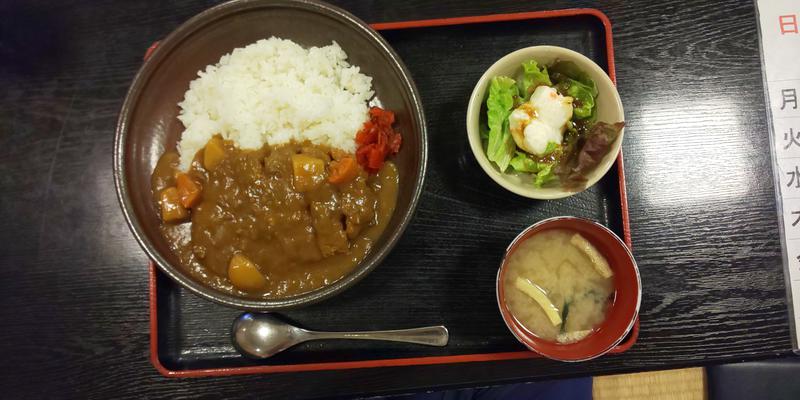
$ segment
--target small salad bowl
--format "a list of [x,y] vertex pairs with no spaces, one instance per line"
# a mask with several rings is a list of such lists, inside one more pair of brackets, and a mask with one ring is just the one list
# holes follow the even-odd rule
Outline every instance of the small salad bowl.
[[[549,174],[550,182],[543,184],[541,180],[537,181],[537,173],[519,173],[510,165],[503,171],[487,155],[487,109],[486,103],[493,78],[500,76],[510,77],[518,82],[523,78],[523,63],[533,60],[540,66],[552,66],[555,62],[567,61],[572,62],[579,72],[593,81],[596,89],[594,121],[603,122],[611,125],[624,121],[623,107],[618,93],[614,84],[603,69],[584,55],[568,49],[554,46],[532,46],[515,51],[501,58],[490,67],[478,81],[471,95],[468,105],[466,121],[468,137],[471,149],[481,167],[495,182],[512,192],[525,197],[544,200],[568,197],[584,190],[599,181],[608,171],[616,160],[621,148],[624,129],[617,129],[616,137],[607,145],[605,155],[600,154],[595,165],[582,171],[578,185],[573,181],[568,184],[554,174]],[[538,110],[534,110],[531,115],[537,115]],[[510,122],[510,117],[506,116],[506,122]],[[521,149],[514,147],[515,152]],[[549,150],[551,143],[547,142]],[[535,87],[530,85],[529,90]]]

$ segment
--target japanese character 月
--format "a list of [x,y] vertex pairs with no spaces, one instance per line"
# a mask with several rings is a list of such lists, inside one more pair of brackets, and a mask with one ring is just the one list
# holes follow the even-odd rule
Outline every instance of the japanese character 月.
[[782,102],[780,110],[784,110],[788,104],[792,104],[792,109],[797,109],[797,98],[796,89],[792,88],[790,89],[782,89],[781,92],[782,98]]

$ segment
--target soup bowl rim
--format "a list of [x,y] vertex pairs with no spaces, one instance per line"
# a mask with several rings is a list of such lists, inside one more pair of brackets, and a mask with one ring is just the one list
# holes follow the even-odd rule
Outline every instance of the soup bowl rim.
[[[638,319],[642,294],[640,273],[635,259],[632,254],[630,249],[615,233],[605,226],[594,221],[572,216],[556,216],[539,221],[529,226],[519,233],[511,242],[506,249],[496,276],[496,301],[504,323],[518,341],[530,350],[550,359],[567,362],[578,362],[587,361],[604,355],[620,344],[631,331]],[[612,238],[624,251],[626,256],[630,259],[636,277],[636,294],[634,311],[625,329],[609,345],[582,357],[572,358],[558,357],[532,345],[530,343],[551,342],[537,337],[527,331],[521,326],[505,303],[505,296],[501,288],[505,270],[510,256],[522,242],[528,239],[544,226],[566,220],[570,220],[585,224]],[[582,341],[577,341],[572,343],[559,344],[559,346],[570,346]]]

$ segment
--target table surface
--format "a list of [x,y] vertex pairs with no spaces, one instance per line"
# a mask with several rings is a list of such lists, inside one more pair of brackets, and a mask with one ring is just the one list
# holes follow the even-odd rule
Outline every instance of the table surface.
[[124,96],[148,45],[215,2],[178,0],[169,2],[151,1],[104,1],[3,2],[0,6],[0,139],[0,276],[2,367],[0,386],[12,397],[194,397],[204,394],[230,398],[269,393],[271,397],[310,397],[407,392],[428,389],[689,366],[769,357],[791,353],[791,347],[754,9],[752,2],[634,1],[599,3],[584,1],[334,1],[368,22],[376,22],[593,6],[605,12],[614,24],[617,78],[628,124],[624,146],[633,244],[644,284],[639,342],[625,354],[579,364],[563,364],[538,359],[501,362],[197,379],[166,379],[157,373],[148,360],[147,260],[125,224],[114,193],[111,159],[114,125]]

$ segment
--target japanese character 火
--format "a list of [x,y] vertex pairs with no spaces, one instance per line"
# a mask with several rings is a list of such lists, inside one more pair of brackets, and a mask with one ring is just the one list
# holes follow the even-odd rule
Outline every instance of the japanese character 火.
[[793,144],[798,146],[799,148],[800,146],[800,131],[799,131],[795,134],[792,127],[786,132],[784,132],[784,141],[788,143],[784,146],[785,150],[792,146]]

